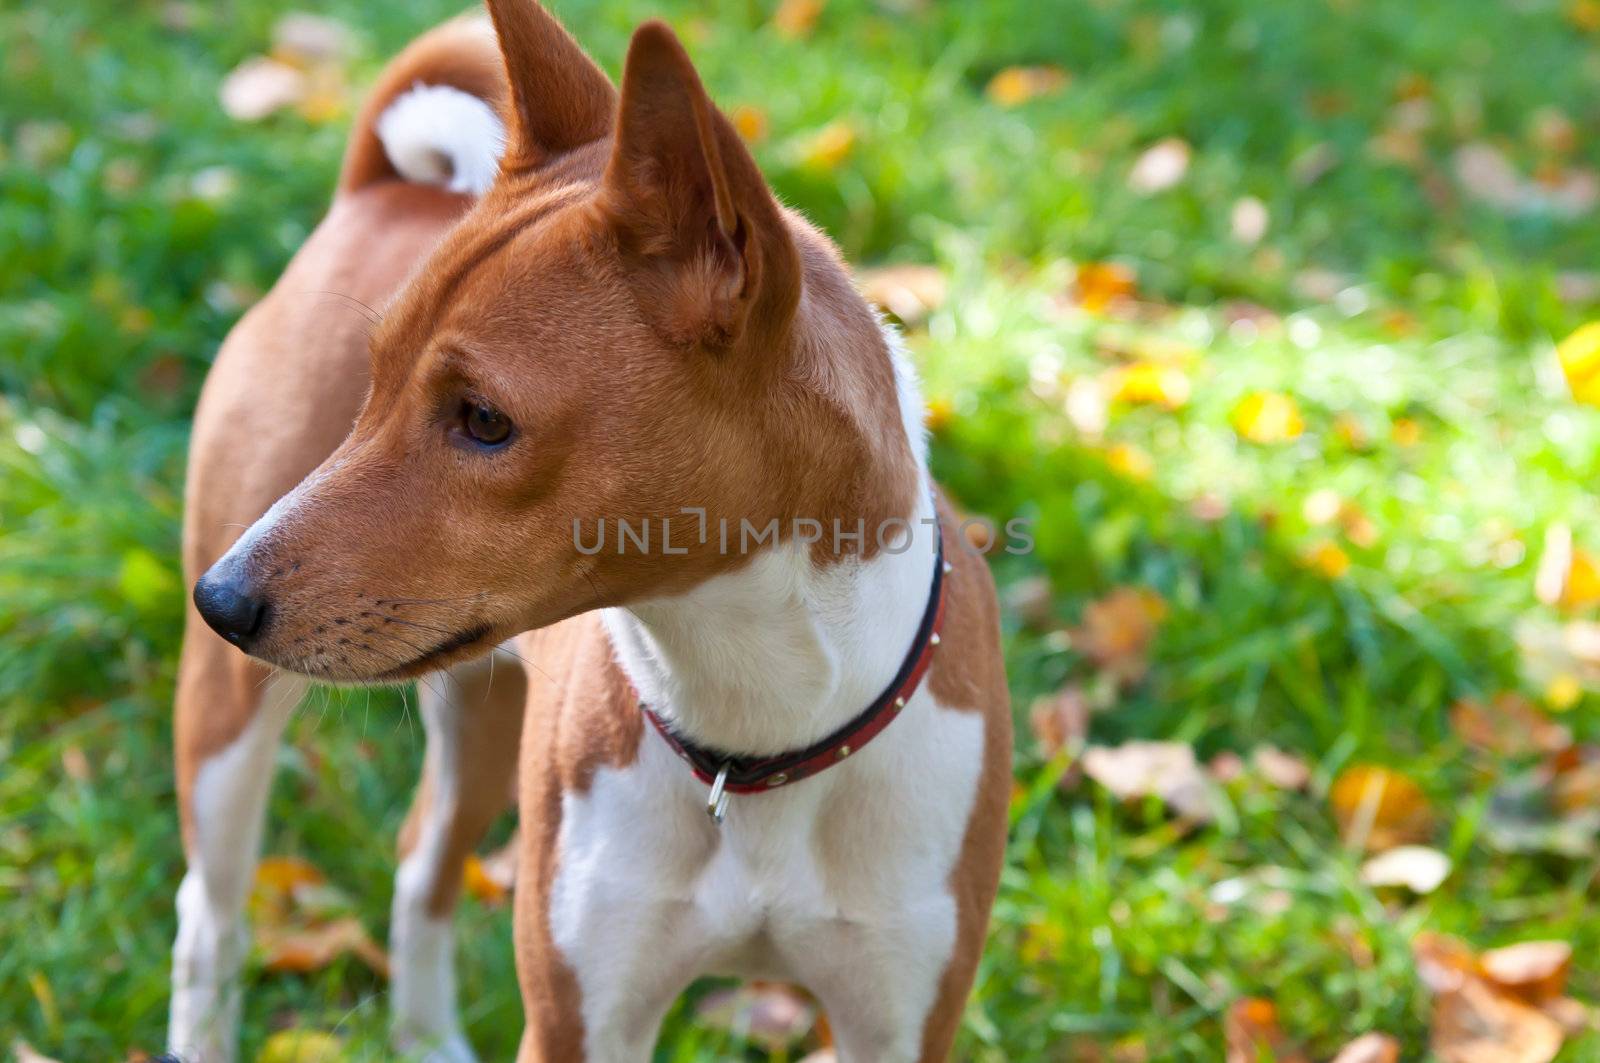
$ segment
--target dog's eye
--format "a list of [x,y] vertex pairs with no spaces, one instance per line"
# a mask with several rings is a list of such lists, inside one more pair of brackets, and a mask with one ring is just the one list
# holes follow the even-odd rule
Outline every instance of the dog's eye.
[[508,417],[493,408],[478,402],[468,401],[463,405],[462,416],[463,427],[468,436],[481,445],[492,447],[505,443],[511,435],[512,425]]

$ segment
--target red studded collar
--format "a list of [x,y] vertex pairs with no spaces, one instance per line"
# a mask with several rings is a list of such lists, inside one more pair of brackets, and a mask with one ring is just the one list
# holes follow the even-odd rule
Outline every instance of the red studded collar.
[[656,730],[701,781],[711,787],[706,812],[720,824],[726,809],[728,795],[756,793],[780,788],[816,774],[854,754],[885,729],[909,702],[929,667],[934,649],[939,645],[949,567],[945,562],[942,529],[935,525],[936,556],[929,598],[920,625],[897,673],[880,696],[846,724],[808,747],[768,757],[741,757],[699,745],[674,731],[671,724],[641,702],[641,709]]

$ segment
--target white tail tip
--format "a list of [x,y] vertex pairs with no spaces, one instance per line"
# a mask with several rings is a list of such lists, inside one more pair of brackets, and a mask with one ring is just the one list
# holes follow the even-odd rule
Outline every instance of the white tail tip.
[[496,112],[482,99],[450,86],[418,84],[389,104],[377,121],[376,132],[392,165],[407,181],[440,186],[457,193],[480,195],[493,183],[505,142],[505,129]]

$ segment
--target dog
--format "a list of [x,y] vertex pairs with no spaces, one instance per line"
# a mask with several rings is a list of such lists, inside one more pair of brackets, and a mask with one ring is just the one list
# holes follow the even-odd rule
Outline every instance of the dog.
[[[520,818],[513,932],[525,1018],[519,1061],[648,1060],[667,1008],[694,978],[707,974],[795,981],[818,997],[844,1061],[942,1060],[948,1056],[978,961],[1002,861],[1010,785],[1011,721],[993,582],[928,473],[919,386],[897,338],[865,303],[828,238],[777,202],[736,130],[711,101],[680,41],[659,21],[634,32],[619,90],[535,0],[489,0],[494,37],[458,22],[424,35],[388,68],[357,120],[332,208],[273,290],[227,338],[199,402],[189,474],[184,558],[194,585],[177,696],[177,784],[189,869],[179,890],[170,1047],[189,1060],[233,1058],[245,898],[258,848],[273,747],[305,680],[390,684],[442,673],[419,690],[429,740],[420,788],[401,840],[392,922],[393,1032],[397,1050],[434,1061],[473,1058],[454,1009],[450,919],[463,861],[514,789]],[[310,290],[384,307],[371,329],[361,317]]]

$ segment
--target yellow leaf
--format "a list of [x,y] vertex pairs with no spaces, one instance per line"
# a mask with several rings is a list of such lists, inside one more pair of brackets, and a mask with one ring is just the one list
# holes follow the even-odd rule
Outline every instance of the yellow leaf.
[[1234,411],[1232,420],[1234,428],[1244,438],[1257,444],[1275,444],[1290,441],[1300,436],[1304,430],[1304,422],[1296,402],[1291,396],[1275,392],[1257,392],[1245,397]]
[[1363,844],[1370,851],[1380,851],[1397,845],[1425,840],[1432,831],[1433,814],[1426,797],[1418,785],[1406,776],[1377,765],[1357,764],[1341,773],[1330,790],[1332,812],[1341,834],[1347,842]]
[[1120,264],[1107,262],[1091,262],[1079,266],[1076,273],[1075,294],[1077,304],[1089,313],[1101,313],[1114,304],[1131,300],[1136,294],[1136,280],[1132,270]]
[[765,139],[769,130],[769,123],[766,113],[761,108],[749,105],[741,105],[734,108],[730,116],[735,128],[744,140],[751,143],[756,143]]
[[1556,350],[1561,367],[1576,400],[1593,405],[1600,405],[1600,320],[1583,325],[1559,344]]
[[808,168],[829,173],[838,168],[853,152],[857,138],[856,130],[848,121],[837,120],[828,124],[811,136],[804,146],[801,155],[801,162]]
[[1586,32],[1600,31],[1600,0],[1570,0],[1566,7],[1567,20],[1575,27]]
[[1159,405],[1174,411],[1187,403],[1191,392],[1189,379],[1183,371],[1175,366],[1146,361],[1141,361],[1124,367],[1114,372],[1113,398],[1126,403]]
[[1016,107],[1040,97],[1055,93],[1065,86],[1068,80],[1065,71],[1053,66],[1013,66],[1001,70],[990,81],[986,90],[988,97],[996,104],[1006,107]]
[[1411,448],[1420,442],[1422,434],[1422,428],[1419,422],[1411,418],[1401,417],[1394,421],[1391,428],[1391,435],[1395,443],[1402,447]]
[[772,24],[781,36],[791,39],[797,39],[809,36],[814,29],[825,5],[823,0],[782,0],[772,19]]
[[1323,541],[1309,551],[1306,556],[1306,563],[1313,569],[1329,579],[1338,579],[1347,573],[1351,565],[1350,558],[1340,547],[1329,541]]
[[488,873],[482,860],[475,854],[470,854],[463,865],[463,886],[468,893],[487,906],[497,906],[505,902],[509,895],[508,888]]
[[1128,443],[1118,443],[1109,448],[1106,453],[1107,464],[1113,471],[1130,480],[1147,481],[1153,477],[1155,469],[1153,458],[1140,448]]
[[1308,1059],[1290,1040],[1280,1024],[1277,1008],[1272,1001],[1262,998],[1246,998],[1236,1001],[1224,1017],[1225,1063],[1257,1063],[1262,1060],[1273,1060],[1277,1063],[1307,1063]]
[[1551,678],[1544,691],[1544,700],[1551,710],[1557,712],[1566,712],[1572,709],[1581,699],[1583,692],[1581,681],[1569,672],[1562,672]]
[[339,1063],[345,1058],[341,1039],[329,1033],[320,1031],[291,1029],[276,1032],[267,1038],[256,1058],[256,1063]]
[[1066,930],[1058,921],[1038,921],[1025,925],[1018,949],[1018,954],[1026,966],[1038,966],[1056,961],[1065,953],[1068,942]]
[[925,415],[925,424],[929,431],[936,434],[946,429],[954,419],[955,411],[953,401],[944,397],[936,396],[928,400]]
[[346,953],[354,955],[381,976],[388,977],[388,956],[370,937],[356,917],[344,917],[324,923],[310,925],[266,924],[257,926],[256,941],[264,956],[263,965],[266,970],[276,972],[307,973],[323,969]]

